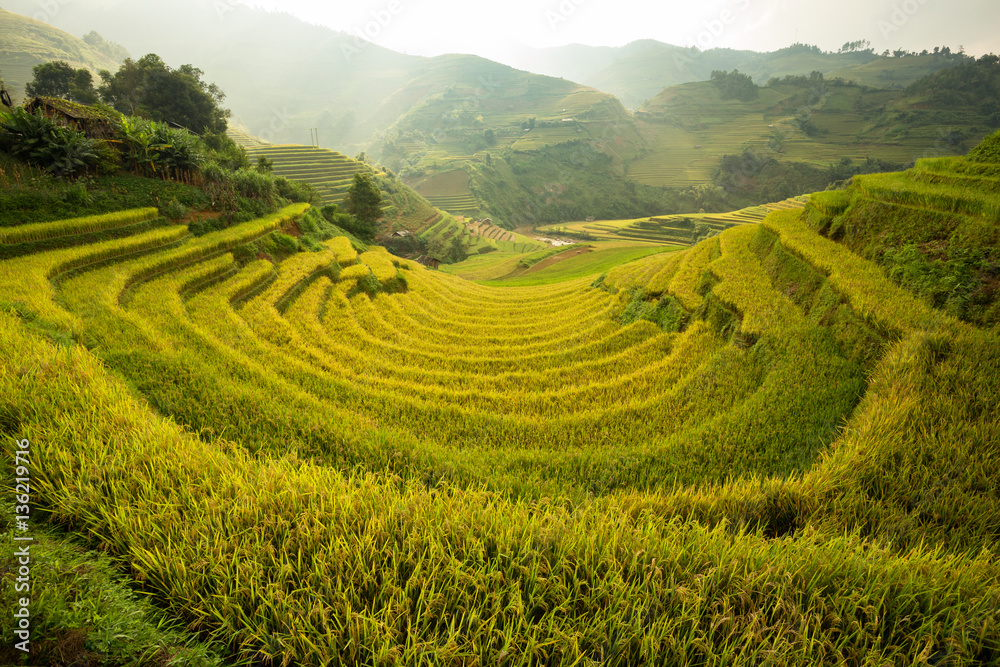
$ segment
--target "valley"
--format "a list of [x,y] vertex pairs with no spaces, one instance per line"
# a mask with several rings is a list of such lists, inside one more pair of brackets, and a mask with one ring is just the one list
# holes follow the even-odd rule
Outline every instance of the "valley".
[[[0,665],[299,665],[996,665],[1000,659],[1000,276],[1000,60],[948,51],[878,55],[859,40],[834,53],[799,44],[766,53],[725,48],[689,49],[645,39],[619,47],[522,48],[535,70],[465,54],[407,55],[280,13],[247,6],[75,1],[44,21],[0,9],[0,70],[17,103],[0,109],[0,486],[8,510],[0,515],[0,604],[18,614],[0,623]],[[67,61],[75,88],[44,80],[48,58]],[[61,31],[101,21],[86,42]],[[75,101],[90,72],[96,103]],[[151,28],[148,35],[128,34],[144,10]],[[149,43],[160,53],[128,58]]]

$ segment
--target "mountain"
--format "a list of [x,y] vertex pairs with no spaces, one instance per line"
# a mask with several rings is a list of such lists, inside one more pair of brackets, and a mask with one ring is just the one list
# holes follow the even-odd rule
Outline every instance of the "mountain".
[[965,60],[961,54],[886,57],[863,51],[844,53],[825,53],[815,47],[799,44],[768,53],[718,48],[704,51],[666,44],[655,40],[639,40],[620,47],[596,47],[573,45],[543,49],[525,48],[509,59],[507,63],[527,70],[570,79],[616,95],[630,109],[637,108],[665,88],[685,83],[707,80],[714,70],[730,71],[736,69],[751,76],[759,84],[764,84],[772,78],[782,78],[789,75],[805,75],[818,71],[829,77],[839,77],[872,86],[901,88],[926,75]]
[[[188,62],[203,70],[206,80],[217,83],[226,94],[226,105],[256,134],[273,141],[306,143],[311,128],[320,126],[322,143],[343,150],[359,150],[375,130],[393,122],[396,116],[381,104],[426,65],[426,59],[406,56],[303,21],[286,14],[253,10],[241,5],[180,0],[170,3],[104,2],[83,0],[65,5],[51,19],[55,24],[80,34],[95,29],[139,56],[153,52],[174,68]],[[32,3],[15,0],[6,4],[31,12]]]
[[[227,5],[181,0],[168,6],[120,2],[110,8],[97,0],[80,0],[65,7],[51,19],[82,33],[96,28],[137,55],[154,51],[173,67],[191,62],[226,93],[225,104],[234,112],[234,122],[270,143],[311,143],[315,131],[320,144],[350,154],[367,150],[429,198],[445,194],[486,214],[501,212],[503,225],[521,223],[536,189],[550,185],[563,192],[567,182],[589,183],[595,169],[599,189],[585,188],[597,200],[620,196],[625,187],[623,163],[643,148],[627,110],[610,94],[566,80],[527,72],[476,56],[452,54],[429,58],[400,54],[348,35],[305,23],[289,15]],[[508,174],[491,174],[481,186],[481,193],[514,192],[507,203],[490,208],[484,198],[471,193],[477,179],[457,175],[460,187],[442,190],[437,182],[423,188],[422,176],[444,175],[470,160],[490,159],[477,153],[508,148],[519,152],[517,169],[537,175],[511,190]],[[584,157],[562,148],[555,155],[537,156],[538,151],[572,141],[587,141]],[[560,202],[581,211],[583,205],[565,195]],[[661,212],[662,201],[647,213]],[[554,201],[546,195],[545,207]]]
[[[731,205],[758,203],[825,188],[828,183],[851,177],[853,169],[880,170],[902,167],[920,158],[960,154],[1000,125],[1000,109],[996,95],[1000,87],[1000,70],[994,58],[986,57],[929,75],[901,91],[877,89],[816,75],[809,77],[787,77],[755,89],[744,100],[729,96],[716,81],[689,83],[667,88],[636,111],[639,129],[649,141],[649,149],[628,165],[628,177],[639,183],[665,187],[713,183],[727,188]],[[750,202],[738,197],[753,192]]]
[[[702,52],[647,40],[617,48],[576,46],[528,51],[510,66],[472,55],[410,56],[283,14],[229,4],[182,0],[166,5],[130,1],[74,0],[49,19],[80,35],[96,29],[134,54],[157,53],[173,68],[190,62],[223,90],[235,124],[271,143],[317,144],[351,155],[362,151],[450,213],[493,217],[498,225],[512,227],[595,216],[631,218],[680,212],[687,207],[718,212],[826,187],[829,167],[843,159],[907,164],[929,150],[948,155],[992,129],[982,108],[937,113],[939,101],[899,102],[900,90],[870,90],[824,79],[789,82],[784,78],[817,72],[895,87],[967,59],[960,54],[883,58],[866,51],[833,55],[802,44],[769,53],[715,49]],[[740,184],[739,202],[697,187],[713,185],[725,156],[740,155],[748,148],[764,154],[759,163],[774,172],[765,193],[758,172],[727,181]],[[739,70],[759,84],[779,79],[751,101],[724,98],[708,80],[713,72]],[[35,11],[29,0],[7,0],[7,6]]]
[[117,70],[119,62],[78,38],[39,20],[0,9],[0,73],[16,98],[22,96],[25,85],[33,79],[32,68],[38,64],[53,61],[65,61],[74,68],[86,68],[96,75],[100,69]]
[[[475,56],[447,55],[431,58],[404,55],[378,46],[352,35],[309,24],[287,14],[252,10],[244,6],[184,0],[167,4],[120,2],[109,5],[96,0],[82,0],[63,6],[51,21],[81,34],[95,28],[137,54],[156,53],[172,66],[191,63],[203,70],[207,80],[217,83],[227,96],[226,103],[249,130],[268,141],[305,143],[313,127],[319,129],[320,143],[348,153],[363,150],[376,134],[390,127],[413,108],[446,95],[449,113],[496,105],[497,100],[510,100],[509,90],[531,90],[531,98],[524,104],[514,99],[517,114],[548,115],[562,113],[558,101],[580,86],[522,71]],[[16,0],[7,4],[30,13],[32,3]],[[598,104],[609,95],[590,95]],[[456,88],[468,95],[454,95]]]

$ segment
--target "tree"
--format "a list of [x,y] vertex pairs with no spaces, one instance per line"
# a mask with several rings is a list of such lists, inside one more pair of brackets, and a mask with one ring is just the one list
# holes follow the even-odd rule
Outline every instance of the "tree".
[[269,160],[265,155],[259,155],[257,163],[256,168],[258,172],[265,173],[269,173],[273,172],[273,160]]
[[92,31],[83,36],[82,40],[93,48],[116,61],[121,62],[130,57],[128,51],[118,43],[112,42],[104,39],[97,31]]
[[84,104],[95,104],[99,99],[93,85],[93,77],[87,69],[73,69],[68,63],[60,61],[36,64],[32,70],[34,79],[26,85],[25,91],[28,96],[42,96],[53,97],[71,100]]
[[463,243],[458,237],[452,237],[446,246],[445,257],[447,263],[457,263],[465,260],[468,256]]
[[363,230],[362,233],[354,232],[368,240],[373,239],[377,230],[376,222],[382,215],[382,195],[371,174],[367,172],[355,172],[352,185],[348,189],[344,204],[347,212],[357,220],[359,229]]
[[202,81],[203,71],[188,64],[172,70],[155,54],[148,54],[137,61],[126,59],[119,70],[114,75],[107,71],[100,72],[103,84],[98,91],[104,101],[122,113],[141,116],[152,120],[173,122],[198,134],[209,132],[220,133],[225,132],[230,111],[221,106],[225,96],[216,84]]
[[839,49],[838,53],[846,53],[870,51],[870,40],[857,40],[853,41],[847,42]]
[[749,101],[757,98],[759,94],[758,88],[753,82],[751,77],[735,69],[731,72],[726,72],[722,70],[716,70],[711,73],[711,82],[720,90],[722,100],[737,99],[741,101]]

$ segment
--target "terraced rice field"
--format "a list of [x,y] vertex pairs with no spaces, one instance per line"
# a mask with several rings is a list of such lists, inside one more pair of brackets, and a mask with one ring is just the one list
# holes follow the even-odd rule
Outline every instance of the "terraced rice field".
[[[996,332],[969,326],[931,307],[891,282],[882,270],[810,228],[811,214],[787,208],[674,253],[653,247],[553,277],[544,285],[496,287],[470,282],[337,239],[279,262],[234,259],[233,250],[289,224],[306,209],[298,204],[272,216],[194,238],[177,225],[0,261],[3,428],[33,442],[32,496],[58,520],[118,557],[138,584],[185,624],[249,660],[305,665],[443,662],[455,664],[917,664],[931,658],[957,665],[991,664],[1000,659],[998,521],[1000,350]],[[902,195],[896,181],[871,179],[856,190],[918,206],[950,206],[995,226],[996,202],[948,183],[913,182]],[[76,335],[88,345],[62,345],[45,331]]]
[[502,252],[521,253],[530,253],[548,247],[545,243],[505,229],[484,221],[467,220],[462,223],[469,234],[482,240],[483,244],[496,248]]
[[512,242],[517,239],[514,233],[496,226],[491,223],[475,221],[467,221],[465,224],[467,229],[473,234],[498,241],[508,241]]
[[443,264],[439,267],[441,271],[473,281],[499,279],[516,270],[520,261],[525,256],[521,253],[497,251],[484,254],[472,255],[465,260],[455,264]]
[[[722,154],[738,155],[746,148],[781,161],[796,161],[823,168],[845,157],[861,163],[869,156],[904,164],[922,157],[929,151],[948,152],[939,121],[932,111],[907,107],[908,127],[893,132],[884,124],[873,124],[858,108],[892,104],[895,93],[847,86],[818,86],[805,96],[806,89],[785,83],[779,83],[760,88],[758,98],[748,102],[721,99],[717,90],[707,81],[680,85],[666,90],[643,106],[643,130],[651,143],[651,150],[629,165],[628,177],[643,184],[672,188],[684,188],[712,182]],[[793,120],[801,110],[806,110],[819,132],[810,137],[797,128]],[[777,133],[782,138],[780,151],[771,147],[770,140]],[[977,125],[970,112],[957,112],[966,116],[968,128]]]
[[750,207],[723,214],[683,214],[639,219],[583,222],[574,222],[540,228],[542,232],[557,235],[561,232],[585,233],[598,240],[606,241],[619,240],[668,245],[689,245],[695,241],[696,226],[703,222],[715,233],[739,224],[760,223],[771,211],[803,208],[808,198],[803,196],[763,205]]
[[425,196],[432,205],[442,210],[455,214],[463,214],[478,211],[479,207],[479,202],[471,193],[466,195],[439,195],[427,194]]
[[443,173],[435,174],[428,178],[422,178],[411,180],[408,184],[429,200],[433,206],[447,212],[458,215],[475,213],[479,210],[480,204],[470,191],[468,174],[463,169],[455,169]]
[[629,166],[628,177],[642,184],[672,188],[685,188],[712,182],[721,154],[739,154],[745,144],[766,149],[769,134],[768,123],[761,114],[733,118],[727,121],[723,127],[700,130],[692,130],[681,127],[667,127],[659,128],[653,147],[649,154],[638,159]]
[[[582,134],[582,130],[578,131],[576,123],[566,123],[564,127],[544,128],[535,128],[525,132],[509,145],[511,149],[518,150],[537,150],[548,146],[579,139]],[[589,137],[589,133],[583,135]]]
[[250,133],[230,127],[227,131],[227,135],[238,145],[249,151],[253,149],[258,149],[274,145],[263,140]]
[[370,169],[370,167],[338,152],[323,148],[300,145],[261,145],[247,145],[247,152],[252,161],[261,156],[273,161],[273,174],[310,183],[320,195],[324,204],[340,203],[344,198],[356,172]]

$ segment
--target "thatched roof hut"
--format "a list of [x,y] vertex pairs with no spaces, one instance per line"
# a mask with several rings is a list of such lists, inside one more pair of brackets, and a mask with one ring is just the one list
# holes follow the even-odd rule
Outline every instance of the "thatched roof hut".
[[421,255],[415,260],[419,263],[435,270],[439,268],[441,262],[439,259],[429,256]]
[[73,127],[87,136],[94,139],[113,139],[117,136],[120,116],[117,112],[109,108],[91,107],[67,100],[50,97],[35,97],[25,104],[25,109],[31,113],[36,113],[39,109],[47,117],[64,125]]

